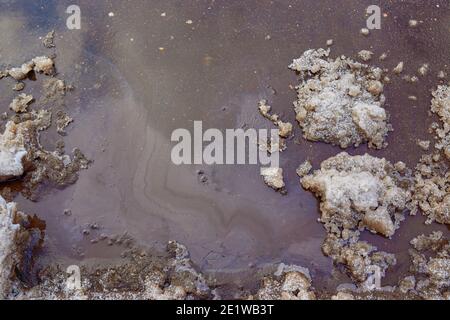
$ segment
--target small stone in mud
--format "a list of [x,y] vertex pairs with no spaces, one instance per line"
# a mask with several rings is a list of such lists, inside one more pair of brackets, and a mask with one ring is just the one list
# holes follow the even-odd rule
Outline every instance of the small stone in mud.
[[90,226],[91,229],[95,230],[99,229],[99,227],[97,223],[92,223]]
[[268,276],[263,279],[261,287],[256,294],[256,298],[260,300],[315,300],[316,296],[311,287],[312,285],[309,270],[305,268],[296,266],[285,266],[282,264],[279,266],[283,269],[277,272],[272,276]]
[[[277,114],[271,114],[271,106],[267,104],[267,100],[263,100],[265,99],[259,101],[258,105],[258,109],[261,115],[267,119],[273,122],[279,129],[279,133],[278,133],[281,138],[286,138],[290,136],[292,132],[293,127],[291,123],[289,122],[283,122]],[[282,149],[281,147],[280,150]]]
[[276,115],[272,115],[270,114],[271,110],[271,106],[267,104],[267,100],[263,100],[265,99],[261,100],[260,100],[258,104],[258,109],[261,115],[269,120],[274,122],[278,121],[278,116]]
[[360,31],[361,34],[365,36],[368,36],[370,33],[369,29],[365,28],[362,28]]
[[22,64],[22,66],[17,68],[12,68],[8,70],[8,72],[9,76],[10,76],[16,80],[21,80],[25,79],[32,70],[33,70],[34,64],[33,62],[30,62]]
[[19,94],[16,98],[14,98],[10,105],[9,108],[17,113],[22,113],[27,112],[28,105],[33,101],[33,96],[22,93],[23,94]]
[[412,20],[408,20],[410,21],[408,22],[409,26],[413,28],[418,26],[418,21],[414,19],[410,19]]
[[14,85],[13,90],[16,91],[20,91],[24,89],[25,88],[25,84],[22,82],[18,82]]
[[43,45],[47,48],[51,48],[55,47],[54,42],[54,37],[55,33],[54,30],[52,30],[44,37],[42,41]]
[[401,173],[403,173],[407,168],[406,164],[404,162],[400,161],[394,164],[394,168]]
[[407,97],[409,98],[408,99],[412,101],[417,101],[417,97],[412,95]]
[[58,111],[56,115],[56,123],[57,131],[60,135],[64,135],[66,134],[65,129],[72,121],[73,123],[73,119],[66,114],[66,113],[62,111]]
[[399,62],[395,68],[394,67],[393,71],[395,74],[399,74],[402,73],[402,72],[404,68],[404,62],[402,61],[400,62]]
[[46,56],[41,56],[31,59],[34,64],[34,70],[39,73],[43,73],[46,75],[52,75],[54,72],[54,61],[50,58]]
[[438,78],[441,79],[445,79],[447,75],[444,71],[440,70],[437,75]]
[[381,54],[379,58],[380,61],[382,61],[386,60],[387,56],[388,56],[387,53],[386,54],[385,52]]
[[286,186],[285,185],[283,178],[283,169],[281,168],[277,168],[270,167],[266,168],[261,168],[260,171],[261,176],[263,176],[264,182],[270,187],[277,191],[282,189]]
[[67,216],[71,216],[72,215],[72,211],[69,209],[65,209],[63,213],[63,214]]
[[328,46],[332,46],[333,44],[333,39],[329,39],[328,41],[327,39],[326,45]]
[[418,70],[419,75],[424,76],[428,73],[429,67],[429,65],[427,64],[423,64]]
[[372,56],[373,56],[373,52],[368,50],[362,50],[358,52],[358,54],[359,58],[366,62],[370,60],[371,60]]
[[292,132],[293,127],[291,123],[289,122],[284,122],[280,120],[279,119],[276,123],[279,129],[279,136],[283,138],[286,138],[290,136]]
[[420,80],[419,79],[416,75],[410,76],[412,75],[405,75],[402,79],[409,83],[416,83]]
[[425,151],[429,150],[430,146],[430,143],[432,143],[428,140],[419,140],[421,139],[417,140],[417,144],[421,149]]
[[303,177],[307,175],[312,170],[312,166],[310,161],[308,159],[301,164],[299,166],[296,170],[296,172],[299,177]]

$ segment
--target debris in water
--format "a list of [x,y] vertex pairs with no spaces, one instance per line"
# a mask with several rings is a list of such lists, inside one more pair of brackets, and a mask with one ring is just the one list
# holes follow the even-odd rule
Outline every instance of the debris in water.
[[429,150],[431,142],[428,140],[422,140],[418,139],[417,141],[417,145],[423,150],[425,151]]
[[312,169],[312,166],[310,161],[308,159],[301,164],[299,166],[296,170],[296,172],[299,177],[303,177],[309,174],[309,173]]
[[382,276],[388,267],[395,264],[395,257],[391,254],[377,251],[376,247],[359,240],[360,231],[364,228],[389,238],[394,234],[403,218],[402,212],[406,209],[411,200],[412,183],[411,178],[396,171],[394,166],[388,160],[373,157],[367,154],[360,156],[351,156],[344,152],[322,162],[321,169],[301,179],[301,183],[304,188],[313,192],[321,201],[320,209],[321,215],[320,219],[328,233],[322,247],[324,253],[332,258],[335,263],[344,265],[350,276],[358,282],[362,283],[368,281],[370,266],[376,266],[380,268]]
[[261,287],[256,294],[256,298],[260,300],[315,300],[316,298],[315,294],[311,286],[311,278],[308,269],[296,266],[286,266],[283,264],[280,265],[281,270],[277,271],[274,275],[268,276],[263,279]]
[[296,118],[303,130],[303,134],[306,139],[313,141],[322,141],[345,148],[367,142],[371,148],[381,149],[387,145],[385,138],[391,128],[387,121],[387,114],[383,106],[385,99],[383,93],[382,70],[359,63],[344,57],[339,57],[334,60],[328,58],[329,50],[320,49],[307,51],[299,58],[294,60],[289,67],[299,73],[302,82],[297,88],[298,100],[294,102]]
[[419,75],[424,76],[428,73],[429,69],[429,65],[427,64],[423,64],[418,70]]
[[403,72],[404,66],[404,62],[402,61],[400,62],[399,62],[395,68],[394,67],[393,71],[395,74],[399,74]]
[[370,33],[369,29],[365,28],[362,28],[360,31],[361,34],[365,36],[368,36]]
[[261,176],[263,176],[264,182],[270,187],[277,191],[278,191],[282,190],[285,186],[285,184],[283,178],[283,170],[284,169],[280,168],[266,167],[268,168],[261,168],[260,171]]
[[18,82],[14,85],[13,90],[16,91],[20,91],[24,89],[25,88],[25,84],[22,82]]
[[55,32],[56,31],[52,30],[44,37],[42,41],[43,45],[47,48],[51,48],[55,47],[54,42],[54,38]]
[[13,202],[7,203],[0,195],[0,299],[13,298],[16,285],[19,281],[24,282],[28,285],[35,284],[26,282],[32,282],[32,272],[33,258],[32,254],[37,247],[41,246],[43,239],[43,234],[44,224],[35,217],[32,218],[17,210],[17,205]]
[[22,93],[23,94],[19,94],[16,98],[14,98],[10,105],[9,108],[17,113],[22,113],[27,112],[28,105],[33,101],[33,96]]
[[366,50],[361,50],[358,54],[359,58],[366,62],[372,59],[373,53],[372,51]]
[[410,19],[408,25],[409,23],[409,26],[413,28],[418,26],[418,21],[413,19]]

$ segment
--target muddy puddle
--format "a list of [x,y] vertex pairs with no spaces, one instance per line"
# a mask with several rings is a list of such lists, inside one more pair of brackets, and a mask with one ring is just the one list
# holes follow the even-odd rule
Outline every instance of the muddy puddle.
[[[316,169],[323,160],[341,151],[338,147],[304,141],[296,124],[294,130],[295,136],[280,157],[289,194],[283,196],[266,187],[259,175],[259,167],[250,165],[230,166],[175,166],[170,159],[170,134],[177,128],[193,129],[193,120],[202,120],[204,128],[268,128],[268,123],[257,113],[257,101],[265,98],[283,118],[296,123],[292,104],[297,94],[289,87],[298,83],[295,74],[287,69],[289,63],[308,49],[324,47],[327,39],[334,39],[331,56],[345,55],[355,57],[361,49],[373,50],[376,57],[387,51],[388,58],[381,62],[374,58],[374,64],[391,69],[400,61],[405,61],[405,74],[414,74],[423,63],[430,63],[430,73],[415,84],[409,84],[394,75],[385,90],[386,106],[395,130],[388,137],[389,148],[380,151],[368,150],[364,146],[348,150],[351,154],[369,153],[393,161],[402,161],[413,168],[423,152],[416,144],[417,139],[431,138],[427,129],[434,118],[428,116],[432,88],[439,83],[436,75],[439,70],[448,71],[450,9],[448,1],[436,1],[425,7],[418,1],[382,1],[382,29],[364,37],[358,33],[365,24],[365,10],[372,1],[203,1],[181,4],[175,1],[133,1],[133,5],[118,1],[78,1],[82,16],[81,30],[68,30],[65,25],[67,1],[0,1],[0,54],[2,63],[16,65],[46,51],[38,38],[55,28],[57,71],[76,88],[66,99],[67,111],[75,120],[66,130],[66,151],[78,146],[93,163],[88,170],[82,171],[78,183],[61,190],[47,188],[35,203],[19,196],[15,199],[23,211],[35,213],[47,222],[46,246],[41,254],[42,261],[108,261],[119,259],[123,248],[110,245],[101,237],[127,234],[142,246],[161,248],[172,238],[186,245],[194,261],[201,269],[238,282],[248,277],[249,267],[276,262],[294,263],[310,268],[316,288],[333,286],[333,277],[342,277],[333,272],[332,261],[323,256],[320,247],[326,232],[317,220],[319,216],[318,203],[314,196],[301,188],[295,170],[300,163],[309,158]],[[399,263],[387,274],[386,283],[395,282],[408,267],[409,241],[419,233],[448,229],[438,225],[425,226],[422,216],[408,217],[391,241],[365,233],[362,239],[369,239],[380,248],[398,255]],[[14,93],[11,89],[12,82],[2,81],[0,85],[1,112],[6,112]],[[49,149],[53,149],[59,135],[51,132],[43,135],[42,142]],[[407,28],[410,18],[424,21],[420,29]],[[39,81],[27,85],[27,90],[39,96]],[[200,181],[197,170],[202,170],[208,180]],[[408,100],[409,95],[417,95],[418,101]]]

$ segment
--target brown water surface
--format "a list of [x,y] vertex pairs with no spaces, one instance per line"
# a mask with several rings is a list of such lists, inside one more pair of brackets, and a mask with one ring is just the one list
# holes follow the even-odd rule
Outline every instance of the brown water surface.
[[[72,1],[0,1],[0,62],[5,65],[17,65],[37,55],[52,52],[42,46],[38,37],[56,29],[56,62],[60,76],[77,88],[67,96],[67,111],[76,120],[67,129],[66,151],[78,146],[94,162],[88,170],[81,172],[79,182],[63,190],[49,189],[36,203],[17,197],[21,210],[37,214],[47,222],[47,244],[44,255],[51,260],[117,259],[122,250],[102,243],[90,244],[101,233],[112,235],[127,233],[143,246],[162,247],[170,239],[178,240],[187,246],[194,260],[202,270],[228,274],[237,282],[248,276],[247,266],[276,262],[295,263],[310,268],[317,287],[331,286],[332,262],[322,255],[320,248],[325,232],[317,220],[319,215],[317,199],[301,188],[294,169],[307,158],[317,168],[321,161],[341,151],[338,147],[304,141],[297,125],[294,133],[300,144],[289,141],[288,148],[281,156],[281,165],[284,169],[288,195],[283,196],[266,187],[259,176],[259,167],[254,165],[226,166],[175,166],[170,161],[170,135],[175,128],[192,129],[194,120],[202,120],[204,128],[269,128],[270,124],[257,113],[256,104],[264,97],[283,118],[295,123],[292,104],[296,93],[289,87],[298,83],[295,74],[287,69],[287,65],[307,49],[324,47],[327,39],[333,39],[332,56],[343,55],[355,57],[361,49],[373,50],[375,57],[386,51],[389,56],[383,63],[374,58],[374,64],[393,69],[400,60],[405,62],[405,74],[414,74],[422,63],[430,63],[430,73],[416,84],[408,84],[395,75],[385,91],[388,110],[395,130],[388,137],[389,148],[379,151],[368,150],[364,146],[347,151],[353,154],[368,153],[395,161],[402,160],[413,168],[423,152],[416,145],[416,138],[430,138],[427,129],[433,119],[428,116],[431,89],[439,83],[436,74],[440,69],[449,72],[450,36],[450,5],[448,1],[378,1],[384,14],[381,30],[375,30],[366,38],[358,32],[365,25],[365,10],[373,1],[328,0],[288,1],[95,1],[79,0],[83,20],[81,30],[68,30],[65,25],[66,9]],[[387,282],[393,281],[408,268],[407,250],[409,240],[419,233],[445,228],[436,225],[424,226],[422,217],[408,217],[392,241],[368,234],[363,237],[399,256],[399,265],[388,275]],[[1,112],[6,111],[14,94],[11,80],[5,79],[0,82]],[[43,145],[52,148],[57,137],[50,132],[42,136]],[[40,82],[28,83],[25,91],[39,96]],[[81,230],[96,222],[101,228],[84,237]],[[205,172],[209,182],[201,184],[197,172],[200,168]],[[417,29],[407,27],[410,18],[422,21]],[[418,101],[408,101],[408,95],[417,95]],[[62,214],[66,208],[71,210],[71,216]]]

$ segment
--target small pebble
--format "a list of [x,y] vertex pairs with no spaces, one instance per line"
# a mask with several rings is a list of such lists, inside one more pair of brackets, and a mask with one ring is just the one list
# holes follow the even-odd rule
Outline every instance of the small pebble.
[[19,82],[15,84],[13,88],[14,91],[20,91],[24,89],[25,88],[25,84],[23,82]]
[[445,72],[441,70],[441,71],[438,72],[437,77],[440,79],[444,79],[446,78],[446,74]]
[[427,64],[423,64],[418,70],[419,75],[424,76],[428,73],[429,67],[429,65]]
[[99,229],[99,227],[97,223],[94,223],[90,225],[90,228],[94,230]]
[[418,21],[413,19],[412,19],[410,20],[409,21],[409,26],[412,27],[412,28],[417,27],[418,23]]
[[362,28],[360,31],[361,34],[365,36],[368,36],[370,33],[369,29],[365,28]]
[[397,66],[393,69],[393,71],[395,74],[399,74],[402,73],[402,72],[404,68],[404,62],[402,61],[400,62],[399,62]]

